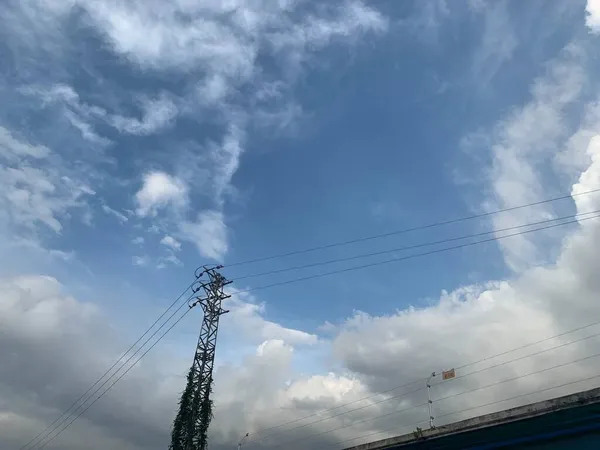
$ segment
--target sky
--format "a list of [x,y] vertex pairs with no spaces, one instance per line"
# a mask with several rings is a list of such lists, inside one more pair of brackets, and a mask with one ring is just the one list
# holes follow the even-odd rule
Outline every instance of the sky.
[[[219,333],[214,386],[215,417],[210,428],[210,450],[232,449],[247,432],[244,448],[339,449],[427,427],[425,379],[434,371],[434,414],[439,424],[598,386],[598,315],[600,223],[587,215],[569,225],[429,255],[291,283],[287,281],[421,253],[393,249],[478,233],[501,237],[507,228],[600,209],[600,168],[599,1],[435,0],[254,0],[4,0],[0,7],[0,218],[0,448],[19,448],[45,429],[88,389],[194,280],[194,269],[203,264],[223,264],[222,274],[232,280]],[[44,435],[27,448],[62,449],[164,450],[200,330],[201,310],[193,309],[109,391],[62,433]],[[474,215],[481,218],[404,233],[393,232]],[[357,256],[353,260],[258,276],[251,275]],[[438,371],[457,367],[457,379],[441,383]],[[315,247],[321,250],[268,258]]]

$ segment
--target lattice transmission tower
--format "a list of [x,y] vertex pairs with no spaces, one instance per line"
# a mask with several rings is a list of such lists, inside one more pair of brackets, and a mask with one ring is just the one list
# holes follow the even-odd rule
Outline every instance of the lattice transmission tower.
[[199,294],[190,305],[190,308],[200,304],[204,313],[200,334],[195,353],[193,363],[188,374],[186,387],[181,396],[179,404],[179,410],[173,423],[170,450],[207,450],[207,435],[208,427],[212,418],[212,401],[210,397],[212,389],[212,377],[219,321],[220,316],[228,312],[222,308],[222,301],[231,296],[224,293],[224,287],[231,283],[217,271],[223,266],[216,266],[211,268],[205,267],[195,273],[197,281],[193,286],[193,292]]

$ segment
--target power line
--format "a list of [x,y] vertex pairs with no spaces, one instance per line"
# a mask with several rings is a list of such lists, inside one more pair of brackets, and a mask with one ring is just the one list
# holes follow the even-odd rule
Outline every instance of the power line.
[[[164,327],[187,303],[183,303],[146,339],[141,346],[122,363],[119,368],[92,392],[86,396],[85,400],[74,410],[52,427],[52,429],[43,436],[35,446],[39,445],[73,416],[97,393],[107,384],[143,349],[145,345],[161,331]],[[132,366],[124,373],[128,373]],[[134,365],[140,360],[138,359]],[[33,449],[33,446],[28,447]],[[120,380],[122,376],[117,379]],[[78,418],[80,414],[75,417]],[[88,391],[91,391],[91,387]],[[190,298],[194,295],[193,293]],[[84,411],[88,409],[87,407]]]
[[[309,418],[366,400],[406,387],[419,383],[423,383],[427,378],[423,378],[368,396],[309,415],[255,432],[253,435],[259,434]],[[455,370],[457,370],[473,365],[526,348],[591,327],[600,324],[600,320],[596,322],[583,326],[527,344],[466,364],[456,367]],[[347,411],[299,426],[284,430],[276,433],[272,433],[260,438],[249,440],[248,444],[258,442],[274,436],[280,435],[310,425],[328,420],[332,418],[360,410],[378,404],[399,398],[424,389],[424,387],[416,390],[404,393],[358,408]],[[521,357],[501,363],[460,376],[453,379],[459,379],[504,365],[521,360],[563,347],[595,337],[600,336],[600,332],[592,335],[587,336]]]
[[[440,398],[434,401],[434,403],[478,391],[495,386],[545,372],[558,368],[599,357],[600,357],[600,353],[596,353],[596,354],[588,356],[539,370],[515,377],[503,380],[475,388],[470,390]],[[274,446],[273,449],[293,444],[336,431],[363,423],[366,423],[380,418],[387,417],[409,411],[427,405],[427,402],[416,405],[400,410],[365,419],[335,428],[320,432]]]
[[[440,418],[462,413],[472,410],[494,405],[508,401],[514,400],[528,396],[560,388],[595,379],[600,378],[600,375],[596,375],[591,377],[588,377],[539,390],[515,396],[509,398],[486,403],[484,404],[471,407],[438,416]],[[343,440],[320,448],[328,448],[333,446],[376,435],[394,430],[397,426],[394,427],[363,435],[354,438]],[[402,426],[404,427],[410,427],[418,425],[422,423],[428,423],[427,419],[409,424]]]
[[590,212],[571,215],[529,223],[493,230],[451,238],[417,244],[379,251],[322,261],[262,272],[247,275],[235,278],[236,281],[268,275],[281,273],[326,265],[358,259],[362,258],[375,256],[436,245],[484,236],[486,235],[510,231],[522,228],[564,220],[594,214],[600,213],[600,210],[590,211]]
[[[474,371],[464,375],[456,377],[447,381],[449,382],[466,378],[473,375],[502,366],[526,359],[544,353],[595,337],[600,336],[600,332],[595,334],[588,336],[566,343],[517,358],[488,367]],[[358,408],[353,409],[342,413],[319,420],[311,422],[307,424],[287,430],[279,434],[295,430],[307,426],[323,422],[339,416],[347,414],[389,401],[407,396],[408,395],[425,389],[421,388],[408,392],[404,393]],[[534,372],[535,373],[541,373],[549,370],[600,356],[600,353],[591,356],[583,358],[567,363],[557,365],[549,368]],[[531,374],[527,374],[511,379],[507,380],[491,385],[473,389],[466,392],[473,392],[481,389],[521,378]],[[437,402],[463,394],[459,394],[454,394],[450,396],[435,400]],[[419,407],[427,404],[427,402],[422,405],[414,406],[408,409]],[[394,413],[399,413],[399,410]]]
[[[437,250],[420,254],[413,255],[403,258],[395,258],[390,260],[367,265],[349,268],[339,271],[329,272],[273,284],[243,291],[238,291],[238,293],[247,292],[281,285],[288,284],[338,273],[398,261],[405,259],[409,259],[459,248],[509,237],[533,232],[577,222],[578,220],[574,220],[568,222],[535,229],[495,238]],[[189,288],[189,286],[163,313],[121,357],[79,398],[60,416],[49,426],[21,448],[21,450],[29,446],[55,424],[73,407],[93,389],[107,374],[111,372],[122,359],[135,347],[181,298]],[[402,230],[382,235],[372,236],[342,243],[331,244],[319,248],[325,248],[357,242],[411,231],[454,223],[479,217],[483,217],[498,213],[563,199],[571,198],[573,196],[565,196],[543,201],[483,214],[426,225],[425,226]],[[588,194],[600,191],[600,189],[584,192],[574,195],[581,195]],[[165,322],[149,339],[145,341],[144,345],[167,323]],[[113,377],[115,373],[99,388],[91,394],[93,395]],[[133,357],[131,357],[116,371],[118,372]],[[318,249],[316,248],[299,251],[301,253]],[[286,254],[265,258],[270,259],[277,257],[290,255]],[[585,220],[599,217],[599,216],[583,218],[579,220]],[[243,263],[235,263],[227,266],[239,265]],[[255,262],[256,260],[244,262],[244,263]],[[133,356],[139,352],[140,348]],[[176,312],[182,308],[180,307]],[[174,316],[172,316],[167,321]]]
[[231,267],[243,265],[296,255],[315,251],[325,249],[347,245],[406,233],[443,226],[475,219],[487,217],[502,213],[553,202],[563,200],[570,199],[574,197],[600,192],[600,188],[573,194],[570,194],[512,207],[500,209],[494,211],[462,217],[460,218],[435,222],[419,226],[397,230],[386,233],[374,235],[318,246],[273,255],[264,257],[260,257],[228,264],[223,267]]
[[[491,402],[473,407],[468,408],[450,413],[446,413],[437,417],[440,418],[445,417],[465,412],[471,410],[493,405],[499,403],[513,400],[524,397],[528,395],[538,394],[539,393],[579,383],[586,381],[590,381],[594,379],[600,378],[600,375],[596,375],[594,376],[588,377],[554,386],[529,393],[523,394],[498,401]],[[600,354],[592,356],[595,357],[600,356]],[[590,359],[588,358],[582,358],[585,359]]]
[[191,310],[191,307],[183,313],[156,341],[142,354],[135,361],[132,365],[115,380],[95,399],[83,410],[76,416],[57,433],[51,438],[38,448],[38,450],[42,450],[59,435],[63,432],[88,410],[101,398],[109,391],[144,357],[178,324]]
[[300,282],[325,277],[331,275],[349,272],[382,265],[416,258],[474,246],[480,244],[491,242],[544,230],[554,228],[600,217],[600,215],[581,218],[557,224],[540,227],[524,231],[486,239],[453,246],[405,256],[367,264],[347,268],[333,271],[320,273],[312,275],[270,284],[238,291],[236,291],[237,294],[246,293]]
[[181,299],[194,283],[191,283],[175,300],[154,322],[128,349],[124,352],[122,356],[115,361],[112,366],[108,369],[72,404],[58,417],[49,425],[28,442],[19,448],[19,450],[23,450],[31,446],[42,435],[49,429],[52,427],[60,420],[88,394],[97,384],[101,382],[103,378],[111,372],[118,364],[152,329]]
[[[247,443],[253,443],[261,441],[271,437],[279,435],[293,431],[312,425],[326,421],[341,416],[354,412],[361,410],[383,403],[409,395],[420,391],[424,391],[425,387],[420,387],[422,388],[417,389],[397,395],[398,396],[389,397],[373,403],[346,411],[318,420],[311,422],[289,429],[273,434],[264,437],[253,441]],[[426,405],[428,403],[424,403],[422,406]]]
[[[327,448],[354,441],[360,439],[364,439],[368,437],[390,432],[397,429],[397,424],[394,427],[381,430],[358,436],[353,438],[347,439],[340,441],[321,447],[322,449]],[[406,428],[420,425],[421,424],[429,424],[429,419],[423,420],[400,426],[403,428]]]
[[[458,396],[474,392],[495,386],[526,377],[533,375],[535,375],[559,368],[567,366],[576,363],[586,361],[591,359],[600,357],[600,352],[595,354],[591,355],[574,360],[564,363],[559,364],[523,375],[503,380],[492,384],[479,387],[466,391],[459,393],[453,394],[434,400],[434,403],[457,397]],[[471,375],[479,372],[474,372],[468,375]]]

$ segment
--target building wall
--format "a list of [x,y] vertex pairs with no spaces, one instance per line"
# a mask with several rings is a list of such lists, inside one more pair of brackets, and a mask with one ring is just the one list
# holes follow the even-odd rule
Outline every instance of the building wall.
[[600,450],[600,387],[591,390],[476,417],[426,430],[417,438],[411,433],[355,446],[345,450],[494,450],[498,449],[533,450]]
[[548,442],[540,444],[528,445],[524,445],[513,447],[516,450],[596,450],[600,450],[600,433],[595,434],[588,434],[576,436],[572,436],[567,438]]

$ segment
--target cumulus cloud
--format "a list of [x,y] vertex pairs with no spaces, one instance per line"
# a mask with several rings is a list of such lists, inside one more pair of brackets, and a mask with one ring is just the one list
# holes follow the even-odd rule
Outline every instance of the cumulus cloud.
[[[70,297],[56,279],[43,276],[28,276],[1,280],[0,312],[0,325],[3,330],[0,346],[5,357],[0,369],[0,391],[2,395],[0,410],[10,412],[0,415],[0,426],[4,431],[1,438],[2,447],[21,446],[65,410],[80,395],[72,396],[76,392],[83,393],[120,355],[122,343],[115,340],[115,334],[98,308]],[[111,392],[86,415],[75,432],[51,443],[48,448],[80,447],[81,442],[90,442],[90,448],[100,449],[109,444],[114,448],[133,449],[151,445],[152,439],[164,440],[172,413],[172,405],[161,403],[160,399],[176,397],[178,388],[171,377],[156,377],[155,368],[147,362],[131,370],[132,377],[116,391]],[[105,435],[106,427],[112,428],[122,421],[128,422],[115,434]],[[133,409],[141,408],[149,412],[144,419],[139,420]],[[33,361],[45,370],[23,370]],[[138,432],[142,441],[133,444],[129,440]],[[119,403],[122,412],[111,411],[115,401]],[[145,397],[145,390],[154,391],[153,398]],[[132,401],[135,396],[141,402],[136,407]],[[175,368],[179,362],[173,360]]]
[[600,34],[600,1],[596,0],[587,0],[586,7],[586,25],[589,29],[591,33],[596,34]]
[[135,199],[137,203],[136,213],[141,217],[150,216],[155,216],[158,210],[167,206],[180,207],[184,205],[187,201],[187,187],[181,180],[166,173],[158,171],[154,171],[144,174],[142,188],[135,194]]
[[[596,299],[598,263],[594,251],[600,241],[600,225],[590,220],[563,241],[562,251],[555,265],[530,269],[510,280],[467,286],[442,294],[438,302],[423,308],[411,308],[380,316],[357,312],[330,329],[333,336],[328,346],[337,369],[308,375],[297,371],[294,362],[303,348],[317,344],[317,337],[300,330],[290,330],[264,319],[265,310],[248,299],[234,295],[225,306],[232,311],[222,319],[224,335],[216,354],[227,354],[228,334],[241,332],[255,350],[234,361],[220,359],[215,376],[215,419],[211,427],[211,445],[220,450],[233,446],[246,431],[254,449],[283,444],[289,448],[319,447],[345,441],[345,446],[413,430],[415,425],[427,421],[425,379],[430,372],[457,366],[457,380],[442,383],[434,379],[434,413],[438,424],[587,388],[599,383],[592,380],[502,403],[495,402],[597,375],[600,358],[584,359],[597,353],[600,325],[569,331],[593,323],[599,311]],[[63,410],[119,353],[115,349],[123,344],[111,333],[97,308],[69,297],[54,278],[34,276],[2,280],[0,300],[0,318],[6,331],[0,338],[0,347],[13,356],[0,370],[0,390],[8,401],[0,404],[8,412],[0,417],[9,433],[0,437],[0,444],[20,445]],[[159,349],[159,354],[146,360],[49,448],[78,448],[81,442],[94,436],[94,446],[112,445],[114,449],[163,448],[168,441],[168,432],[184,380],[164,373],[184,373],[190,358],[176,359]],[[596,146],[593,142],[588,150],[593,161],[573,189],[588,189],[600,180]],[[39,371],[22,369],[41,362],[47,367],[43,375]],[[539,343],[515,352],[502,353],[535,341]],[[268,432],[259,431],[290,421],[291,423]],[[422,380],[407,387],[390,390],[413,380]],[[113,336],[109,342],[97,336]]]
[[231,312],[227,317],[227,322],[224,326],[226,333],[228,329],[239,338],[243,338],[244,343],[256,344],[263,341],[280,340],[294,346],[300,346],[313,345],[318,342],[318,337],[314,334],[309,333],[299,330],[287,328],[277,323],[270,321],[264,319],[266,309],[266,305],[257,301],[257,299],[246,293],[245,294],[239,293],[235,290],[229,290],[232,296],[224,302],[224,308]]
[[[0,426],[10,432],[0,435],[1,446],[22,445],[60,414],[102,373],[119,357],[124,343],[97,307],[69,296],[57,280],[46,276],[27,276],[0,280],[0,325],[4,331],[0,337],[0,348],[6,356],[5,362],[0,368]],[[174,416],[178,397],[184,379],[173,375],[184,373],[189,363],[189,357],[179,359],[165,349],[154,356],[150,354],[140,363],[70,429],[49,445],[49,449],[79,448],[81,443],[93,438],[92,449],[109,445],[116,449],[163,448],[167,446],[170,425]],[[217,404],[225,406],[232,402],[238,402],[247,395],[255,397],[264,408],[269,407],[262,394],[270,395],[272,385],[284,385],[292,374],[293,348],[286,337],[260,340],[270,334],[260,331],[260,319],[258,315],[253,318],[258,340],[253,354],[247,354],[241,368],[221,363],[218,378],[223,380],[216,387]],[[238,396],[231,388],[244,383],[260,383]],[[228,426],[237,430],[236,423],[225,421],[214,438],[227,435]],[[24,370],[34,361],[44,367],[44,371]],[[295,398],[301,398],[300,388],[295,388]],[[192,337],[188,344],[192,350],[196,342]],[[231,408],[232,415],[242,413]],[[115,406],[120,412],[111,412]]]
[[[532,269],[537,249],[515,239],[504,248],[508,265],[524,269],[509,280],[483,283],[445,292],[430,307],[406,309],[378,317],[361,312],[327,327],[331,339],[320,338],[309,330],[293,329],[266,318],[266,307],[257,299],[235,295],[225,303],[232,312],[222,318],[224,340],[219,342],[215,390],[216,417],[211,428],[211,447],[218,450],[234,447],[243,433],[250,432],[255,448],[295,441],[285,447],[314,448],[370,434],[367,440],[414,429],[413,423],[427,419],[423,378],[429,373],[476,360],[585,325],[598,316],[598,261],[594,250],[600,242],[600,229],[595,221],[586,221],[568,237],[557,236],[561,251],[554,264]],[[214,204],[191,221],[182,216],[190,194],[187,179],[160,171],[146,173],[135,198],[138,217],[154,217],[162,209],[175,210],[171,233],[179,239],[193,242],[205,257],[221,260],[229,248],[224,206],[243,153],[247,119],[231,113],[248,106],[220,102],[245,83],[257,83],[259,51],[267,49],[285,58],[291,73],[282,70],[286,85],[310,62],[309,51],[385,29],[386,21],[378,12],[355,0],[325,7],[327,14],[291,17],[298,2],[213,2],[180,0],[175,2],[49,1],[14,2],[36,30],[47,26],[45,36],[65,29],[55,18],[74,13],[96,28],[115,53],[144,70],[164,74],[195,72],[201,79],[193,91],[226,116],[224,134],[198,158],[210,168]],[[44,275],[1,279],[0,288],[0,350],[5,359],[0,366],[0,429],[0,448],[21,446],[68,407],[127,347],[98,308],[71,297],[56,279]],[[92,450],[109,448],[118,450],[165,449],[183,379],[172,375],[186,373],[190,355],[180,360],[181,347],[172,343],[145,358],[111,392],[47,448],[64,450],[79,449],[84,441]],[[579,97],[582,74],[577,54],[566,52],[533,87],[531,102],[502,121],[489,139],[493,141],[492,196],[486,209],[538,199],[543,185],[535,170],[541,142],[553,149],[567,132],[560,117]],[[20,193],[3,205],[4,216],[27,226],[41,224],[54,232],[62,231],[64,220],[81,206],[81,199],[93,191],[54,163],[52,148],[32,144],[0,127],[1,193]],[[596,359],[483,389],[488,384],[524,375],[595,353],[599,340],[590,339],[471,376],[459,368],[457,381],[436,385],[433,392],[438,423],[486,412],[485,408],[443,417],[487,402],[599,373]],[[578,171],[572,181],[574,194],[598,187],[600,174],[597,131],[592,125],[577,143]],[[91,122],[106,114],[64,86],[53,94],[67,107],[65,116],[89,142],[100,136]],[[143,103],[138,119],[123,114],[111,123],[124,133],[147,134],[154,127],[170,123],[176,113],[169,99],[153,110]],[[531,347],[533,353],[599,331],[590,328]],[[239,351],[222,345],[235,334],[254,350],[235,359],[219,356]],[[298,356],[312,350],[321,352],[311,368],[298,370]],[[576,197],[575,207],[581,212],[600,207],[594,197]],[[419,378],[418,391],[388,389]],[[486,361],[491,366],[528,353],[519,352]],[[293,420],[276,434],[257,432]],[[155,260],[142,256],[133,258],[133,264],[148,265]],[[446,14],[445,2],[438,2],[434,19]],[[30,44],[46,48],[47,39],[30,39]],[[551,211],[538,209],[529,214],[545,218]],[[171,254],[158,265],[180,261]],[[196,334],[184,347],[194,349]],[[458,394],[452,401],[439,400],[450,394]],[[469,368],[476,370],[489,367],[481,363]],[[513,404],[497,404],[490,408],[504,408]],[[548,396],[561,394],[560,390],[542,394]],[[579,384],[568,389],[581,389],[589,385]],[[340,407],[326,414],[322,409]]]
[[[595,386],[597,379],[551,388],[575,381],[597,376],[600,357],[595,357],[600,339],[600,325],[593,325],[600,309],[597,301],[599,264],[594,251],[600,243],[600,222],[587,221],[561,241],[561,253],[554,264],[531,268],[508,280],[469,285],[442,294],[438,302],[422,308],[410,308],[379,316],[358,312],[328,328],[331,338],[326,341],[306,331],[289,329],[265,318],[265,306],[246,294],[234,294],[224,305],[232,311],[223,317],[214,392],[216,418],[211,427],[211,445],[220,450],[233,446],[246,431],[255,449],[284,444],[287,448],[317,447],[343,442],[345,446],[409,431],[427,420],[425,378],[433,371],[457,367],[457,379],[442,383],[434,378],[434,413],[438,424]],[[21,445],[67,407],[118,356],[123,344],[96,307],[70,297],[54,277],[27,276],[0,280],[0,348],[9,357],[0,368],[0,421],[9,432],[0,436],[0,445]],[[48,449],[75,449],[92,437],[97,448],[134,449],[165,448],[183,379],[171,375],[184,373],[190,358],[177,359],[177,352],[158,349],[154,359],[151,355]],[[587,191],[600,185],[600,148],[597,136],[587,144],[588,166],[573,184],[573,193]],[[300,353],[318,344],[335,369],[304,374],[296,369],[296,361]],[[223,358],[234,334],[255,350],[233,359]],[[600,198],[591,195],[574,198],[577,211],[600,208]],[[31,364],[44,365],[45,371],[28,370]],[[287,425],[265,432],[260,431],[290,421]],[[516,351],[506,352],[529,343],[534,344]],[[499,402],[523,394],[523,398]],[[397,387],[416,380],[411,386]]]

